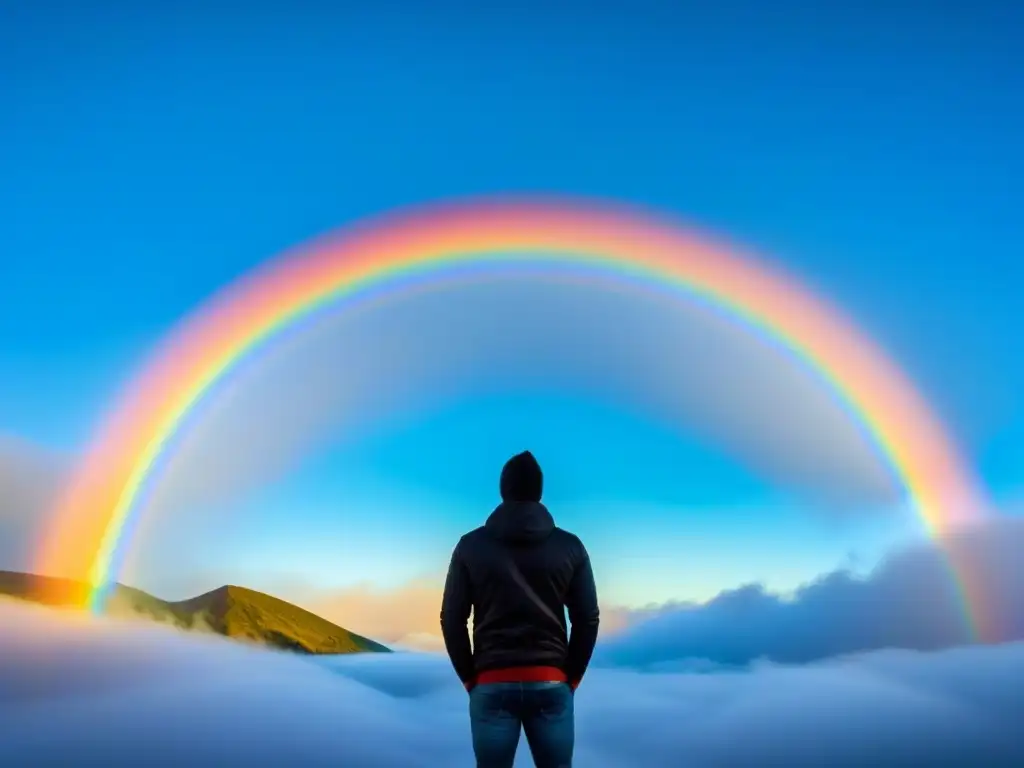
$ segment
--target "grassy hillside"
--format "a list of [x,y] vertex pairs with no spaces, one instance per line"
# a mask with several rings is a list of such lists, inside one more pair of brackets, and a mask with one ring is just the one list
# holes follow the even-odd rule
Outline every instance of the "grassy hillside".
[[380,652],[390,651],[386,647],[340,627],[312,613],[285,601],[260,592],[237,586],[225,586],[188,600],[167,604],[179,615],[203,616],[215,632],[234,638],[258,642],[279,648],[308,653],[348,653],[369,651]]
[[[107,602],[107,614],[120,618],[139,618],[172,625],[189,631],[210,631],[242,641],[260,644],[279,649],[312,654],[336,654],[360,652],[390,652],[385,646],[349,631],[286,601],[244,587],[226,586],[184,601],[167,602],[135,588],[117,585]],[[82,591],[82,585],[73,581],[0,570],[0,594],[52,605],[73,605]]]

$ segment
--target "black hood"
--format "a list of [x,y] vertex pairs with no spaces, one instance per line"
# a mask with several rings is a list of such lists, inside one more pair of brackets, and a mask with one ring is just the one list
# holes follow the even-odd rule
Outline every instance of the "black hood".
[[550,535],[555,527],[553,517],[544,505],[538,502],[527,502],[507,501],[501,503],[488,518],[485,524],[486,530],[497,539],[512,544],[528,544],[542,541]]
[[543,489],[543,473],[535,457],[528,450],[514,456],[504,465],[500,478],[500,493],[503,501],[536,502],[541,501]]

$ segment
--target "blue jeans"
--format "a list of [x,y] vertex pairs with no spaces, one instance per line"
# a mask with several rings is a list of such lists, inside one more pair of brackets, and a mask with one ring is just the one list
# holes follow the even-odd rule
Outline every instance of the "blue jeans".
[[528,683],[492,683],[476,685],[470,693],[470,714],[473,746],[478,768],[512,768],[521,730],[524,731],[536,768],[571,768],[574,745],[574,695],[568,684],[552,682],[532,682]]

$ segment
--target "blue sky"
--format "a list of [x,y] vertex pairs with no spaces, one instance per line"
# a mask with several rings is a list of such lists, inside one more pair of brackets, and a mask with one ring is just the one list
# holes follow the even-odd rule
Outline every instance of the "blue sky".
[[[1024,19],[1012,3],[935,3],[899,9],[860,3],[629,3],[627,9],[604,3],[521,4],[499,12],[465,4],[287,4],[257,3],[244,14],[215,3],[88,4],[20,3],[0,26],[0,141],[3,299],[0,303],[0,430],[70,453],[80,450],[119,386],[163,333],[213,291],[284,248],[363,216],[424,200],[510,191],[553,191],[621,199],[668,210],[768,254],[845,310],[909,372],[997,495],[1016,495],[1024,482],[1024,350],[1018,332],[1024,226],[1018,211],[1024,167],[1024,63],[1014,33]],[[447,558],[446,541],[487,512],[498,462],[528,440],[551,466],[551,486],[570,523],[593,538],[617,584],[637,582],[622,599],[699,595],[755,577],[785,585],[834,566],[852,550],[871,557],[903,527],[823,523],[789,492],[693,433],[617,403],[567,405],[575,392],[555,388],[530,394],[490,391],[420,410],[307,456],[292,474],[168,533],[193,542],[223,514],[235,546],[190,550],[190,570],[229,571],[243,583],[274,561],[276,569],[327,583],[345,583],[357,571],[378,582],[405,578]],[[352,541],[351,510],[338,497],[378,506],[384,489],[392,489],[394,518],[410,543],[404,551],[387,523],[360,523],[359,551],[344,568],[322,542]],[[597,426],[634,451],[611,473],[585,446]],[[156,588],[183,589],[168,555],[138,578]],[[601,491],[602,499],[554,490],[569,477]]]

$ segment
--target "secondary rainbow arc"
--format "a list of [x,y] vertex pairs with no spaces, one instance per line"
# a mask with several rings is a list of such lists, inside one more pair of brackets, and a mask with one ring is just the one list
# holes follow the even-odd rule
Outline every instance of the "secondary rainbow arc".
[[[443,279],[464,267],[541,259],[564,269],[598,269],[613,275],[634,276],[698,295],[742,317],[749,326],[772,338],[810,365],[860,421],[878,451],[899,478],[928,531],[935,536],[981,517],[988,504],[943,426],[902,372],[840,313],[777,269],[663,219],[620,206],[560,199],[512,199],[429,206],[367,222],[284,255],[230,285],[171,333],[121,398],[79,466],[56,510],[56,522],[40,553],[39,571],[77,576],[91,586],[83,601],[99,611],[129,539],[129,523],[142,512],[139,497],[157,462],[186,417],[212,385],[230,373],[238,361],[288,326],[326,304],[417,280]],[[991,623],[982,614],[983,598],[969,573],[950,556],[969,622],[980,637]]]

